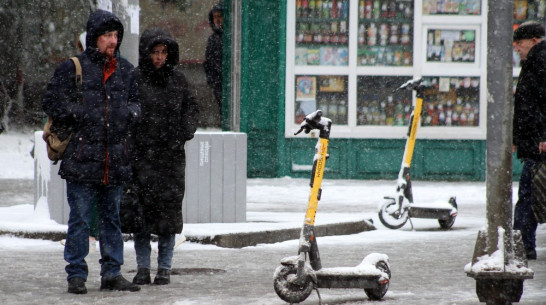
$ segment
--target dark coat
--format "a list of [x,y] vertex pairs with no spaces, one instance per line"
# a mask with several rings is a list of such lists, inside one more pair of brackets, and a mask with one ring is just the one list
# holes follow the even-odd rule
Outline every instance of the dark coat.
[[215,95],[219,102],[221,102],[222,92],[222,54],[223,46],[222,29],[215,26],[213,22],[213,11],[222,11],[222,7],[219,3],[211,9],[209,13],[209,23],[214,33],[208,38],[206,47],[204,68],[208,85],[212,87]]
[[[135,72],[142,109],[142,117],[138,125],[136,125],[132,137],[134,148],[133,154],[134,158],[133,169],[139,208],[143,216],[144,225],[151,233],[163,235],[167,234],[180,233],[183,225],[182,212],[182,202],[185,190],[185,142],[193,138],[197,125],[198,106],[183,74],[174,69],[179,60],[179,54],[178,45],[164,29],[149,29],[144,32],[141,38],[139,48],[139,65]],[[168,51],[166,63],[161,69],[155,69],[151,60],[150,52],[156,44],[166,44]],[[137,226],[123,226],[123,232],[137,232],[143,228]]]
[[[130,124],[136,121],[140,115],[140,109],[133,72],[134,68],[129,62],[119,56],[119,49],[123,36],[123,26],[116,16],[106,11],[98,10],[90,15],[87,25],[87,49],[78,56],[81,64],[83,81],[81,95],[76,88],[75,77],[75,66],[71,60],[65,61],[59,65],[49,83],[41,104],[45,113],[54,119],[53,131],[59,131],[65,138],[70,132],[74,132],[64,154],[60,167],[59,174],[64,179],[80,183],[121,185],[131,179],[131,169],[127,146],[127,137]],[[104,33],[118,29],[118,44],[113,60],[117,62],[114,73],[103,84],[103,68],[106,63],[106,57],[100,53],[96,47],[97,38]]]
[[517,85],[515,94],[515,98],[513,122],[513,142],[517,147],[517,157],[521,159],[546,160],[546,154],[539,154],[539,142],[546,142],[546,42],[542,41],[533,47],[529,52],[526,60],[522,60],[522,66]]

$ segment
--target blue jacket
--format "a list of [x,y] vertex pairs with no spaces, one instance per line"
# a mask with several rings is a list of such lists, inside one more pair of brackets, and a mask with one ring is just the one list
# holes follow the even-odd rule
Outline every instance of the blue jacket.
[[[90,15],[87,25],[87,49],[78,56],[82,67],[83,82],[81,90],[77,89],[75,79],[75,67],[71,60],[65,61],[58,66],[48,86],[42,101],[42,106],[45,113],[53,118],[54,124],[51,130],[66,134],[73,132],[72,137],[64,153],[59,172],[60,176],[64,179],[78,183],[122,185],[131,179],[130,158],[127,147],[128,128],[140,117],[140,107],[136,85],[133,74],[134,66],[119,55],[119,49],[123,36],[123,26],[116,16],[106,11],[98,10]],[[117,62],[114,72],[103,82],[104,70],[108,65],[106,57],[101,54],[96,47],[97,37],[111,30],[118,30],[118,45],[113,60]]]

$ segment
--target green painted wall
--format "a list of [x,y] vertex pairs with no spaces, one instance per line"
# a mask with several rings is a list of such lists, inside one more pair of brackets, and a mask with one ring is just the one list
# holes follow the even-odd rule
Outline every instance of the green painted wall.
[[[338,178],[351,179],[396,179],[401,165],[405,144],[405,140],[369,139],[331,139],[329,149],[330,157],[327,162],[327,176],[334,179]],[[485,141],[417,140],[412,162],[412,175],[413,179],[432,180],[459,180],[468,181],[485,179]],[[285,169],[286,175],[296,177],[309,177],[309,172],[305,165],[311,166],[315,140],[311,139],[290,139],[287,144],[289,151]]]
[[[305,138],[284,138],[285,103],[284,99],[285,85],[286,1],[256,0],[243,1],[242,10],[241,93],[241,131],[248,134],[248,177],[278,177],[287,176],[308,178],[310,174],[309,168],[312,162],[316,140]],[[396,179],[401,164],[405,143],[404,139],[330,139],[330,157],[327,162],[327,177],[333,179]],[[484,140],[422,140],[418,138],[412,162],[412,175],[413,179],[432,180],[485,181],[485,150],[486,144]],[[229,126],[229,96],[230,88],[229,73],[224,72],[226,83],[223,96],[227,102],[224,106],[224,130]],[[229,62],[231,57],[229,37],[232,34],[226,31],[224,61]],[[521,170],[521,163],[514,158],[514,178],[517,179]],[[231,7],[231,0],[224,1],[226,9]],[[231,22],[226,13],[226,30]]]
[[[279,167],[284,157],[284,131],[278,126],[284,126],[284,92],[285,50],[285,21],[286,4],[282,1],[253,0],[255,1],[242,1],[241,98],[241,131],[248,134],[248,177],[279,177]],[[229,102],[224,105],[224,130],[229,127]],[[224,97],[229,100],[229,80],[224,88]],[[224,61],[230,61],[231,55],[224,52]],[[231,8],[231,1],[224,1],[225,7]],[[226,28],[232,23],[229,17],[226,21]],[[230,75],[225,73],[224,74],[228,80]],[[226,40],[227,45],[232,45]],[[228,37],[232,33],[226,33]]]

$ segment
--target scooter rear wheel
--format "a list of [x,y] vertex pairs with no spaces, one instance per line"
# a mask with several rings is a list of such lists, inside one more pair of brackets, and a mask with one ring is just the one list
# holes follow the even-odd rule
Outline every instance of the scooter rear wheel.
[[364,289],[366,294],[370,300],[381,300],[387,292],[388,290],[391,276],[391,272],[389,268],[387,263],[383,261],[378,261],[375,267],[383,272],[388,274],[388,280],[384,283],[380,284],[377,288],[369,289]]
[[402,210],[401,214],[394,198],[386,198],[386,200],[381,207],[378,213],[379,218],[382,224],[386,227],[390,229],[398,229],[404,226],[408,219],[409,215],[407,210]]
[[314,287],[314,284],[310,276],[307,276],[304,283],[300,284],[296,284],[289,279],[296,277],[297,269],[296,265],[282,265],[277,268],[274,275],[274,287],[275,291],[280,298],[285,301],[289,303],[299,303],[305,300],[311,293]]
[[[438,221],[441,228],[441,229],[446,230],[450,229],[453,225],[455,221],[456,215],[451,217],[447,219],[439,219]],[[456,209],[457,209],[457,205],[456,201],[454,197],[451,197],[449,200],[449,204],[455,208]]]

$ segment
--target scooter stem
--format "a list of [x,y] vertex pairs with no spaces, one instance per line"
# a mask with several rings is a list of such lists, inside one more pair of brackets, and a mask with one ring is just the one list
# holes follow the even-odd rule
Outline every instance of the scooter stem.
[[311,189],[309,197],[308,206],[304,222],[309,225],[314,225],[316,210],[318,206],[318,201],[320,200],[321,190],[321,185],[326,162],[329,139],[319,138],[319,139],[315,148],[316,152],[314,157],[313,172],[313,176],[311,182]]
[[422,112],[422,107],[423,101],[422,97],[417,97],[416,104],[411,116],[412,120],[408,140],[407,140],[403,159],[402,168],[406,167],[410,168],[416,140],[417,130],[419,125],[421,112]]
[[315,218],[318,205],[321,195],[321,186],[327,158],[328,150],[329,137],[332,123],[330,119],[322,117],[322,111],[318,110],[306,116],[305,120],[301,123],[300,128],[295,134],[299,134],[302,130],[308,133],[313,129],[320,129],[319,138],[315,147],[315,154],[313,160],[312,175],[310,183],[311,188],[306,212],[300,238],[300,245],[299,254],[305,253],[309,254],[311,266],[315,270],[321,269],[320,257],[318,251],[314,229]]

